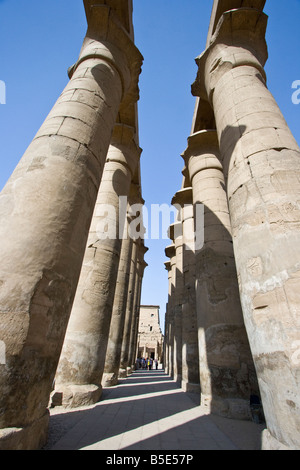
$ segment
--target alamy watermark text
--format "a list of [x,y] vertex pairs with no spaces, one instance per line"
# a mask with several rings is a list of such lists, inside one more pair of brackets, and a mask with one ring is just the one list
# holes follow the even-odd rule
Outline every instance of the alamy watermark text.
[[6,104],[6,85],[4,81],[0,80],[0,104]]
[[300,104],[300,80],[295,80],[292,84],[292,89],[296,89],[295,90],[292,95],[292,103],[296,105]]
[[182,237],[184,243],[186,248],[194,251],[202,249],[204,242],[204,208],[203,204],[187,204],[181,207],[175,204],[171,206],[167,204],[152,204],[150,209],[143,204],[138,204],[128,205],[128,201],[126,196],[120,196],[118,208],[113,205],[107,204],[96,204],[94,215],[96,222],[96,229],[98,240],[113,239],[149,239],[153,240],[166,239],[170,239],[170,225],[173,228],[171,236],[173,240]]

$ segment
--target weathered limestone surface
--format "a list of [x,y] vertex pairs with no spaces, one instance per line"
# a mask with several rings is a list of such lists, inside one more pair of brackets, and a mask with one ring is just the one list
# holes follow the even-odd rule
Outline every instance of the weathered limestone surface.
[[168,355],[167,359],[168,363],[168,372],[171,377],[174,377],[174,327],[175,329],[174,320],[174,308],[175,296],[174,298],[175,290],[176,262],[176,253],[175,246],[174,242],[166,248],[165,251],[166,256],[170,259],[169,282],[168,310],[168,323],[166,323],[166,331],[165,336],[168,347],[166,351]]
[[163,354],[163,346],[164,340],[160,326],[160,316],[159,311],[160,307],[155,305],[141,305],[140,308],[139,320],[138,333],[138,353],[137,357],[142,358],[149,358],[151,357],[161,363]]
[[140,240],[136,239],[133,239],[133,245],[132,250],[129,283],[128,293],[126,305],[125,322],[122,341],[119,374],[119,378],[127,377],[127,375],[130,371],[129,360],[130,337],[133,323],[133,311],[134,301],[135,285],[136,275],[139,244]]
[[163,354],[164,360],[164,367],[167,374],[171,375],[170,369],[169,358],[169,353],[170,343],[169,345],[170,337],[170,320],[171,298],[171,291],[172,283],[171,285],[172,278],[172,274],[171,263],[172,262],[168,261],[164,263],[166,269],[168,273],[168,302],[166,303],[165,322],[164,346]]
[[199,360],[197,319],[196,308],[195,277],[195,227],[193,201],[193,193],[191,187],[186,187],[177,192],[172,201],[172,204],[176,204],[181,207],[180,216],[182,227],[182,235],[183,239],[182,252],[183,293],[182,298],[182,377],[181,386],[185,391],[195,393],[200,393],[199,367],[197,365]]
[[1,340],[5,342],[7,355],[6,365],[1,366],[0,377],[1,394],[0,403],[0,446],[15,445],[14,436],[22,435],[17,448],[38,448],[45,439],[45,428],[47,420],[47,405],[79,276],[89,228],[112,131],[121,101],[126,99],[127,94],[137,96],[136,84],[133,88],[130,83],[136,83],[142,59],[140,54],[107,5],[98,5],[89,11],[88,30],[79,59],[70,72],[71,79],[18,165],[0,196],[1,238],[0,304]]
[[222,15],[208,48],[197,60],[199,67],[198,79],[193,92],[209,100],[214,110],[220,147],[226,178],[234,248],[240,289],[241,301],[250,344],[257,371],[269,436],[264,442],[268,447],[285,446],[292,449],[299,448],[300,440],[300,425],[299,364],[297,353],[300,336],[299,293],[300,254],[298,249],[300,240],[299,209],[300,179],[300,151],[273,97],[266,86],[264,67],[267,57],[265,34],[267,18],[260,10],[241,8]]
[[249,398],[251,394],[258,391],[253,362],[247,337],[241,308],[235,263],[233,252],[229,214],[222,165],[220,161],[217,134],[214,129],[193,134],[188,140],[189,144],[184,156],[192,184],[194,204],[204,204],[204,247],[195,253],[196,273],[196,285],[201,393],[201,403],[212,411],[232,418],[243,419],[250,419]]
[[174,296],[173,311],[174,319],[173,323],[174,331],[173,346],[174,350],[173,365],[174,380],[181,383],[182,377],[182,315],[183,293],[183,245],[182,226],[181,222],[176,222],[170,226],[169,235],[175,246],[175,259],[174,286]]
[[[115,126],[104,169],[91,226],[81,273],[56,377],[55,389],[57,393],[63,394],[63,406],[78,406],[94,403],[100,399],[102,389],[101,385],[111,318],[120,257],[123,229],[123,222],[120,212],[120,196],[129,196],[131,181],[139,159],[140,151],[134,139],[135,129],[117,123]],[[103,233],[104,226],[107,226],[108,233]],[[122,217],[126,217],[126,206]],[[91,390],[90,399],[88,390]]]
[[[118,378],[132,373],[137,353],[141,290],[147,248],[139,237],[121,239],[123,224],[119,214],[120,196],[129,196],[129,206],[141,200],[137,115],[138,85],[142,57],[135,45],[132,22],[132,0],[84,0],[88,29],[78,60],[69,70],[69,82],[25,153],[0,196],[0,340],[6,363],[0,365],[0,450],[23,450],[40,448],[47,440],[49,394],[56,380],[52,403],[75,407],[94,403],[100,399],[102,386],[116,385]],[[169,294],[166,315],[164,359],[166,370],[187,391],[201,391],[201,402],[214,412],[233,418],[249,419],[249,394],[258,394],[258,379],[267,425],[262,441],[263,449],[286,450],[300,448],[299,346],[300,342],[300,150],[266,84],[265,63],[267,59],[265,0],[214,0],[206,50],[197,60],[198,74],[192,90],[197,97],[192,133],[183,156],[185,163],[183,186],[171,202],[180,206],[177,222],[170,227],[171,245],[166,248]],[[186,230],[196,224],[195,209],[198,203],[204,204],[204,246],[187,249]],[[105,215],[110,233],[104,238],[103,205],[114,210]]]
[[[123,238],[118,272],[114,300],[109,335],[105,363],[104,372],[102,382],[102,387],[109,387],[117,384],[120,365],[121,347],[124,328],[128,292],[132,250],[133,242],[129,236]],[[126,227],[126,232],[128,235],[128,227]]]
[[144,257],[148,250],[149,249],[143,245],[145,244],[141,241],[138,254],[135,287],[134,297],[132,326],[131,330],[129,348],[129,357],[128,364],[132,371],[135,370],[137,354],[137,346],[139,326],[141,295],[142,281],[145,269],[149,265],[145,262]]

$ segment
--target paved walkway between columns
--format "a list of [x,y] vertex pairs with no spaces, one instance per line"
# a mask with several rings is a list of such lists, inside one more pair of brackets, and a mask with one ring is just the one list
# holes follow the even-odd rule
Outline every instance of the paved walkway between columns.
[[74,410],[57,407],[49,411],[51,415],[48,442],[44,450],[177,450],[259,450],[261,446],[261,434],[264,426],[251,422],[231,420],[212,415],[208,415],[199,404],[198,395],[186,393],[170,377],[160,370],[147,371],[141,370],[120,381],[118,386],[104,389],[101,401],[95,405]]

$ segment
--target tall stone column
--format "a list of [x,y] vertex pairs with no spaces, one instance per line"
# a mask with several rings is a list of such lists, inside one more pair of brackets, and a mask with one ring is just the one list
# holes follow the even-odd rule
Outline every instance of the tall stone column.
[[202,405],[207,406],[211,411],[228,417],[240,419],[250,419],[249,399],[251,392],[258,389],[255,377],[254,367],[244,323],[240,301],[235,263],[233,252],[229,213],[224,181],[223,169],[220,161],[217,134],[215,130],[198,132],[188,139],[188,148],[183,155],[188,169],[193,190],[193,198],[194,204],[204,204],[204,245],[202,249],[196,251],[196,291],[199,343],[201,398]]
[[135,277],[133,291],[133,297],[131,317],[130,324],[131,324],[130,329],[128,343],[128,354],[127,371],[127,375],[131,374],[134,369],[134,360],[133,358],[135,347],[134,341],[135,339],[136,328],[139,328],[137,323],[139,315],[139,311],[137,308],[139,301],[138,297],[140,292],[140,273],[142,260],[141,259],[141,245],[139,240],[138,250],[136,264]]
[[182,226],[182,222],[177,222],[171,225],[169,231],[169,235],[175,246],[176,266],[174,284],[174,301],[173,305],[174,313],[174,360],[174,381],[181,383],[182,377],[182,315],[183,293],[183,247]]
[[300,189],[300,151],[273,97],[266,86],[264,67],[267,56],[265,37],[267,18],[265,14],[255,9],[240,9],[223,13],[209,47],[198,59],[199,71],[196,89],[208,97],[214,109],[219,140],[226,176],[234,249],[245,321],[258,376],[268,430],[265,436],[264,448],[299,448],[300,442],[299,346],[300,338],[300,223],[299,199]]
[[168,363],[169,367],[168,369],[168,373],[170,377],[174,377],[174,331],[175,327],[174,322],[174,314],[175,292],[175,287],[176,265],[176,255],[175,244],[173,243],[167,247],[166,246],[165,252],[166,256],[170,259],[170,266],[171,268],[170,273],[170,277],[171,281],[169,287],[170,291],[168,305],[168,323],[165,327],[168,328],[167,341],[168,339]]
[[164,263],[165,267],[168,273],[168,301],[166,305],[165,321],[164,344],[164,350],[163,354],[164,358],[164,368],[166,373],[168,374],[170,373],[169,354],[169,346],[170,324],[170,320],[171,298],[172,279],[172,275],[171,262],[170,261]]
[[143,245],[145,244],[141,242],[139,247],[135,286],[132,327],[130,336],[129,355],[129,366],[133,370],[135,369],[136,359],[137,342],[138,338],[138,332],[140,312],[140,305],[141,297],[142,283],[144,272],[147,266],[148,266],[144,259],[145,254],[149,249]]
[[195,228],[193,200],[193,192],[191,187],[186,187],[177,192],[171,203],[181,207],[180,215],[182,227],[182,235],[183,239],[182,254],[183,289],[182,300],[182,379],[181,386],[185,391],[195,393],[200,393],[199,364],[198,337],[195,285],[195,241],[194,236]]
[[133,243],[130,272],[129,285],[126,307],[125,322],[121,350],[121,357],[120,362],[119,377],[122,378],[127,377],[127,373],[129,366],[129,357],[130,337],[132,325],[133,317],[133,311],[134,299],[135,285],[137,264],[139,243],[139,239],[133,239]]
[[[76,407],[97,402],[101,395],[102,388],[101,384],[104,366],[116,284],[119,265],[121,246],[127,208],[127,204],[123,209],[120,203],[120,196],[128,198],[132,178],[139,160],[141,151],[135,141],[135,129],[118,123],[115,127],[108,153],[90,230],[84,260],[70,319],[56,376],[56,382],[55,386],[56,394],[63,394],[62,402],[64,406]],[[103,232],[106,226],[108,232]]]
[[120,364],[121,349],[123,336],[126,310],[129,285],[129,281],[131,262],[131,258],[133,242],[131,238],[128,236],[122,240],[122,246],[115,293],[112,314],[108,343],[106,355],[104,372],[102,382],[102,386],[107,387],[113,386],[118,383],[118,379]]
[[112,131],[121,101],[137,95],[137,81],[142,61],[141,55],[106,5],[96,5],[88,13],[88,29],[78,61],[70,72],[70,81],[22,158],[0,196],[0,243],[1,259],[0,284],[0,309],[1,339],[6,345],[6,363],[0,369],[0,448],[34,449],[40,447],[46,439],[48,417],[47,406],[79,276],[90,224]]

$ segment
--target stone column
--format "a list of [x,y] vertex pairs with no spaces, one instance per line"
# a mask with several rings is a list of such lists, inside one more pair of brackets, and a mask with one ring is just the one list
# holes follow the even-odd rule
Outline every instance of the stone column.
[[104,372],[102,382],[102,386],[107,387],[117,385],[120,363],[121,350],[124,327],[127,301],[129,285],[129,281],[131,262],[131,258],[133,242],[131,238],[127,237],[122,240],[122,246],[115,293],[108,343],[106,355]]
[[171,270],[170,275],[171,281],[170,286],[170,290],[168,306],[168,323],[165,327],[168,328],[168,365],[169,363],[168,373],[170,377],[174,377],[174,313],[175,291],[175,286],[176,264],[176,254],[174,242],[165,249],[165,254],[170,260]]
[[128,347],[128,356],[127,375],[131,374],[134,369],[134,359],[133,359],[135,348],[135,334],[138,327],[137,323],[139,315],[139,311],[137,307],[139,303],[140,285],[140,277],[141,261],[142,263],[141,256],[141,246],[139,242],[137,257],[136,265],[134,286],[133,293],[133,298],[131,318],[131,324],[129,336]]
[[129,94],[136,95],[136,85],[142,61],[141,56],[129,37],[119,25],[109,7],[100,4],[90,11],[87,34],[78,61],[70,72],[70,81],[22,158],[0,196],[0,212],[1,216],[0,235],[1,242],[0,305],[1,340],[6,344],[6,363],[0,370],[1,397],[0,402],[0,448],[35,449],[45,443],[48,418],[47,405],[75,293],[94,207],[112,131],[121,101]]
[[164,365],[165,371],[168,375],[170,373],[169,356],[169,346],[170,314],[169,316],[171,305],[171,295],[172,279],[172,275],[171,262],[169,261],[164,263],[166,269],[168,273],[168,301],[166,305],[165,322],[164,345],[164,350],[163,354],[164,358]]
[[137,239],[133,239],[133,243],[130,272],[129,285],[126,307],[125,322],[121,350],[121,357],[120,362],[119,377],[122,378],[127,377],[127,372],[129,365],[129,351],[131,328],[132,328],[133,312],[134,297],[137,263],[139,240]]
[[140,312],[140,306],[142,283],[144,271],[148,265],[144,260],[145,253],[149,250],[145,247],[143,243],[140,243],[138,255],[135,289],[134,299],[133,314],[133,319],[131,333],[130,337],[129,354],[129,367],[133,370],[135,369],[136,359],[136,351],[137,347],[138,331]]
[[267,56],[265,37],[267,18],[265,14],[255,9],[240,9],[224,13],[220,20],[210,46],[198,60],[199,69],[198,84],[213,105],[225,172],[228,180],[227,185],[233,240],[244,316],[258,377],[268,429],[265,448],[282,447],[297,449],[300,444],[300,407],[299,380],[300,309],[300,223],[299,201],[300,185],[300,150],[287,125],[273,97],[266,86],[264,67]]
[[141,189],[138,183],[133,183],[131,188],[130,199],[130,206],[129,213],[134,217],[129,228],[129,235],[133,240],[133,246],[131,264],[129,286],[126,309],[124,330],[121,351],[121,355],[119,377],[126,377],[131,371],[131,358],[132,348],[131,350],[132,330],[134,327],[134,313],[136,298],[136,284],[140,254],[140,248],[145,230],[143,223],[143,207],[144,201],[141,196]]
[[170,238],[173,240],[175,247],[176,264],[175,275],[174,302],[173,304],[174,314],[174,381],[181,383],[182,377],[182,314],[183,292],[183,248],[182,225],[180,221],[170,226]]
[[187,187],[177,192],[171,203],[181,207],[180,218],[181,218],[183,243],[182,254],[183,289],[182,300],[182,381],[181,386],[185,391],[195,393],[200,393],[199,364],[198,337],[195,284],[195,242],[194,235],[195,229],[193,203],[193,192],[191,187]]
[[196,251],[196,288],[200,367],[201,399],[202,405],[207,406],[209,410],[227,417],[239,419],[250,419],[249,399],[251,392],[258,389],[255,378],[254,367],[244,323],[240,301],[235,263],[233,252],[230,221],[222,165],[220,161],[217,134],[215,130],[198,132],[188,139],[188,147],[183,155],[188,169],[193,190],[194,205],[199,204],[204,204],[204,245],[202,249]]
[[116,124],[108,153],[91,226],[81,273],[70,319],[56,376],[55,395],[62,394],[62,405],[74,407],[91,404],[97,402],[101,395],[102,388],[101,384],[104,366],[116,284],[119,265],[121,246],[127,208],[127,204],[122,208],[120,197],[128,197],[132,178],[139,160],[141,151],[134,140],[135,131],[132,127]]

